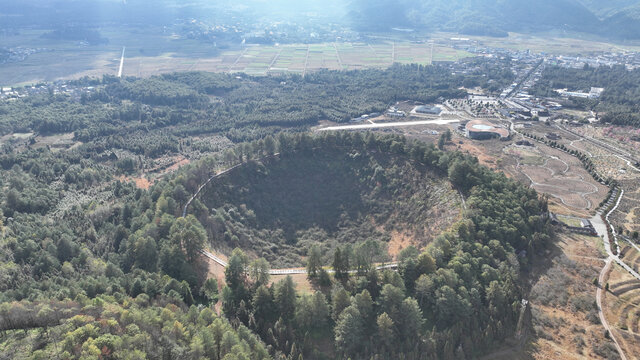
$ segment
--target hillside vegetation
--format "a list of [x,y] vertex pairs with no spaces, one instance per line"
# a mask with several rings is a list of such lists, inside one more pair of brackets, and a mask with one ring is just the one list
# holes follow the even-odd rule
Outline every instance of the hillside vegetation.
[[[415,245],[425,245],[454,221],[460,210],[460,196],[440,173],[392,153],[387,150],[375,152],[367,151],[363,144],[362,148],[341,145],[312,147],[314,142],[309,139],[304,150],[287,155],[270,157],[258,162],[252,162],[210,183],[199,198],[204,208],[192,207],[207,230],[214,246],[219,249],[240,247],[266,259],[275,267],[302,265],[301,256],[305,256],[312,245],[320,243],[323,254],[331,254],[338,245],[375,240],[384,248],[391,239],[391,230],[408,231],[415,239]],[[391,145],[394,152],[403,147],[402,143],[397,142]]]
[[221,133],[235,141],[255,140],[283,129],[305,130],[323,120],[343,122],[366,113],[381,112],[397,101],[410,100],[426,102],[433,102],[441,97],[445,99],[461,97],[467,93],[459,87],[489,87],[496,90],[512,81],[513,74],[494,64],[479,60],[469,60],[478,62],[477,70],[470,74],[453,76],[446,66],[395,65],[386,70],[338,71],[320,71],[306,76],[290,75],[263,77],[238,76],[197,72],[162,75],[144,79],[132,78],[124,79],[108,76],[98,79],[81,79],[71,85],[92,86],[97,88],[91,95],[84,94],[80,99],[51,93],[0,103],[0,135],[16,132],[35,132],[41,134],[73,132],[76,140],[93,143],[94,148],[121,149],[144,155],[154,155],[177,152],[176,142],[179,138],[207,133]]
[[[406,356],[410,358],[450,358],[483,354],[515,331],[523,289],[518,284],[521,270],[526,270],[529,259],[546,247],[550,237],[545,224],[546,200],[538,198],[535,192],[478,165],[477,160],[455,153],[446,153],[418,142],[408,142],[402,137],[369,135],[365,138],[360,133],[311,136],[279,137],[280,158],[272,171],[266,161],[262,172],[251,171],[252,177],[259,185],[271,173],[283,171],[279,166],[296,164],[302,158],[314,164],[326,152],[330,154],[387,154],[397,159],[410,160],[414,166],[446,177],[451,184],[468,198],[469,210],[450,230],[440,234],[423,251],[411,246],[401,252],[399,271],[375,271],[372,264],[382,251],[370,239],[353,245],[339,244],[329,257],[335,272],[333,278],[320,268],[327,264],[322,246],[311,246],[308,252],[307,265],[310,276],[322,292],[296,298],[296,292],[290,278],[269,286],[268,262],[253,261],[240,249],[234,250],[225,273],[227,286],[222,293],[223,310],[227,317],[245,324],[259,334],[270,345],[291,356],[300,353],[321,359],[320,350],[331,339],[337,358],[366,358],[374,354],[391,357]],[[244,222],[257,224],[270,224],[277,219],[287,225],[286,218],[277,215],[289,212],[308,211],[309,217],[292,214],[293,226],[306,226],[311,222],[332,226],[332,217],[321,218],[324,202],[319,203],[319,210],[312,210],[304,204],[296,204],[298,198],[271,199],[271,203],[264,202],[265,195],[249,200],[253,193],[247,184],[240,197],[224,180],[204,196],[213,204],[235,197],[247,202]],[[343,185],[356,193],[368,182],[367,172],[361,172],[363,183],[355,186],[341,177],[329,184],[339,194],[347,194],[339,189]],[[196,203],[196,214],[201,220],[208,206]],[[290,170],[294,182],[299,166],[291,166]],[[257,147],[254,157],[270,154]],[[203,173],[197,165],[189,171],[193,174]],[[279,204],[293,205],[293,210],[280,209]],[[354,195],[348,195],[346,202],[354,202]],[[353,204],[343,208],[347,215]],[[288,185],[296,195],[296,185]],[[325,204],[331,204],[334,197],[330,196]],[[189,175],[182,182],[190,183]]]
[[[458,153],[442,152],[435,147],[396,136],[328,133],[321,136],[283,135],[236,147],[234,151],[201,160],[145,191],[114,181],[111,201],[81,205],[54,217],[46,210],[16,209],[4,196],[2,208],[13,215],[3,221],[1,248],[0,289],[3,352],[19,356],[32,353],[44,357],[106,357],[194,359],[202,357],[233,359],[270,357],[296,359],[301,355],[310,358],[328,358],[399,357],[451,358],[486,353],[515,331],[523,292],[519,273],[527,270],[529,259],[544,251],[549,238],[545,217],[546,203],[534,191],[478,165],[477,160]],[[210,216],[207,201],[222,204],[221,216],[236,216],[223,222],[224,230],[240,238],[240,231],[249,230],[248,235],[261,234],[260,226],[302,229],[312,226],[326,229],[327,236],[305,236],[309,246],[307,265],[317,293],[299,296],[290,278],[269,286],[268,261],[251,258],[237,248],[230,257],[221,294],[215,279],[206,279],[199,252],[208,243],[218,245],[218,238],[208,236]],[[358,219],[380,216],[394,227],[396,219],[413,219],[416,230],[433,220],[428,211],[435,198],[429,184],[439,184],[447,182],[466,197],[468,209],[463,217],[423,248],[408,247],[399,254],[399,271],[375,271],[372,264],[385,255],[376,238],[359,235]],[[245,162],[238,174],[228,173],[232,190],[219,199],[195,200],[186,219],[179,217],[188,198],[214,170]],[[317,189],[327,200],[305,193],[295,170],[310,172],[316,165]],[[275,239],[265,238],[248,242],[251,253],[279,256]],[[272,190],[280,181],[302,198],[272,194],[248,201],[254,190]],[[221,299],[223,315],[232,326],[212,315],[209,307]],[[329,229],[352,227],[353,235],[331,238]],[[372,210],[392,204],[389,214]],[[333,213],[336,206],[345,212],[338,221]],[[321,266],[331,266],[336,272],[329,275]],[[293,211],[308,211],[310,217],[295,215]],[[279,151],[279,157],[257,162]],[[402,182],[386,176],[402,174]],[[246,178],[256,179],[253,191]],[[406,203],[393,205],[392,199]],[[259,342],[248,330],[260,336]]]

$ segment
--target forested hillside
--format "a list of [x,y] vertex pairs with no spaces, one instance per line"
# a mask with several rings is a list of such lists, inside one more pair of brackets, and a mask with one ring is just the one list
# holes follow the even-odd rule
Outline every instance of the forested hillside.
[[[453,76],[447,66],[394,66],[387,70],[370,70],[345,72],[323,71],[304,76],[254,77],[206,73],[192,73],[170,74],[144,79],[131,78],[124,80],[106,76],[101,81],[84,79],[73,84],[97,87],[95,92],[77,99],[62,95],[51,94],[30,97],[0,104],[0,135],[16,132],[35,132],[43,134],[74,132],[76,139],[109,149],[120,148],[139,154],[175,151],[176,136],[180,137],[206,133],[221,133],[235,141],[253,140],[282,129],[304,130],[322,120],[343,122],[366,113],[383,111],[396,101],[409,100],[432,102],[441,97],[446,99],[464,96],[465,92],[458,88],[464,85],[498,88],[512,80],[513,74],[502,70],[498,64],[478,63],[477,71],[471,74]],[[494,81],[490,83],[487,74],[491,74]],[[152,140],[139,140],[140,135]],[[158,134],[166,141],[154,138]]]
[[[258,162],[252,162],[212,182],[204,188],[196,203],[189,210],[196,214],[218,249],[232,249],[237,246],[250,253],[266,258],[273,267],[303,266],[303,259],[313,245],[319,245],[325,264],[329,263],[329,256],[340,245],[374,241],[377,248],[385,249],[394,231],[409,234],[424,246],[460,216],[460,196],[442,176],[427,167],[417,167],[406,159],[388,151],[398,152],[403,145],[399,142],[392,143],[390,149],[374,153],[347,146],[315,146],[311,139],[303,138],[302,151],[286,156],[272,156]],[[386,256],[379,255],[377,260],[388,260]]]
[[[265,356],[322,358],[322,352],[346,359],[373,355],[449,357],[484,353],[515,330],[523,289],[519,284],[520,271],[526,271],[528,258],[543,250],[549,237],[545,218],[546,204],[535,192],[478,165],[477,160],[395,136],[328,133],[322,136],[282,135],[238,147],[234,151],[201,160],[145,191],[116,181],[110,185],[111,197],[52,215],[50,208],[17,209],[5,195],[1,203],[5,215],[2,230],[1,304],[0,321],[5,331],[2,340],[5,351],[19,358],[26,350],[46,358],[58,355],[63,357],[104,356],[139,358],[223,358],[261,358]],[[331,168],[354,164],[354,175],[367,190],[364,200],[408,189],[416,185],[391,184],[396,170],[375,171],[373,159],[392,162],[410,178],[422,173],[447,180],[467,198],[468,213],[423,249],[409,247],[399,255],[400,271],[376,271],[372,267],[376,259],[384,258],[383,246],[368,239],[351,244],[336,241],[335,248],[322,247],[322,239],[309,238],[309,270],[318,291],[312,295],[298,295],[290,279],[269,286],[268,261],[250,258],[240,250],[233,251],[226,273],[226,284],[219,295],[215,280],[205,280],[199,251],[204,245],[217,246],[223,239],[207,235],[207,208],[197,199],[186,218],[179,217],[189,196],[216,169],[244,163],[238,183],[246,176],[267,177],[308,166],[340,153],[353,159],[327,162]],[[284,198],[272,205],[252,203],[233,191],[224,200],[239,209],[249,205],[243,212],[227,207],[224,225],[232,236],[243,228],[230,226],[270,223],[298,198]],[[422,215],[430,194],[416,191],[416,198],[405,207],[403,215],[421,222],[432,221]],[[12,175],[33,178],[27,163],[16,160]],[[262,214],[251,220],[249,212],[262,206],[273,206],[274,215]],[[225,319],[218,319],[207,307],[220,299]],[[355,184],[351,181],[332,183],[338,195]],[[294,227],[307,220],[293,217],[291,226],[283,215],[279,223]],[[319,224],[332,224],[336,219],[315,217]],[[332,275],[319,268],[328,265],[337,271]],[[278,152],[277,159],[254,162]],[[269,247],[269,238],[253,246]],[[267,346],[261,344],[247,329],[256,333]],[[2,179],[15,185],[17,179]]]
[[[8,358],[64,358],[277,359],[322,358],[417,357],[427,353],[432,358],[483,354],[514,332],[523,291],[519,280],[530,259],[544,249],[549,236],[545,218],[546,202],[533,191],[479,166],[476,159],[397,136],[335,132],[312,136],[304,132],[320,120],[343,121],[363,113],[383,110],[398,100],[426,101],[463,96],[462,86],[495,88],[512,81],[512,74],[475,58],[476,73],[454,77],[447,67],[395,66],[388,70],[313,73],[303,78],[294,76],[261,78],[200,73],[171,74],[147,79],[82,79],[69,85],[91,87],[95,90],[78,98],[49,93],[0,103],[1,140],[0,166],[0,346]],[[270,266],[307,265],[314,292],[296,291],[290,278],[272,285],[268,272]],[[387,249],[394,231],[412,235],[414,244],[397,255],[399,270],[375,271],[374,263],[392,259]],[[199,251],[208,246],[230,255],[224,283],[208,278],[207,264]],[[221,170],[238,167],[208,184],[181,217],[188,200],[209,177]],[[147,189],[126,180],[155,173],[158,182]],[[188,165],[175,172],[161,170],[175,162]],[[466,199],[467,211],[460,210],[461,195]]]

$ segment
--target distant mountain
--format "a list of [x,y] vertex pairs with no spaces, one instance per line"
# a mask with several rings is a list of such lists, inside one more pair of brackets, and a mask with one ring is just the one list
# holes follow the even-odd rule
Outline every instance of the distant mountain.
[[614,14],[622,11],[623,12],[628,8],[633,7],[638,5],[638,0],[577,0],[585,7],[601,18],[606,18]]
[[385,30],[402,24],[406,26],[452,31],[480,35],[503,36],[509,31],[522,32],[554,30],[558,29],[596,34],[612,38],[633,39],[640,39],[640,7],[636,0],[612,0],[608,1],[586,0],[419,0],[355,0],[351,2],[349,15],[355,26],[362,30]]
[[475,35],[506,36],[508,32],[532,32],[552,30],[563,30],[590,33],[614,39],[640,39],[640,3],[636,0],[349,0],[188,0],[74,0],[22,0],[18,2],[0,1],[0,28],[8,28],[35,25],[44,28],[55,28],[79,23],[85,26],[95,26],[101,23],[112,23],[146,25],[168,25],[179,19],[194,18],[204,20],[225,14],[230,10],[244,21],[252,22],[256,19],[271,19],[275,21],[310,19],[326,21],[344,22],[357,30],[383,32],[395,27],[443,30]]

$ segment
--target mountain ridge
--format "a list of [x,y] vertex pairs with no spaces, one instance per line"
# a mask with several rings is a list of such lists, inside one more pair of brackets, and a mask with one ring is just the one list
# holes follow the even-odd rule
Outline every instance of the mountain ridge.
[[613,3],[604,5],[592,0],[541,0],[533,2],[522,0],[500,0],[496,1],[482,0],[452,0],[448,1],[436,0],[417,1],[407,0],[396,1],[388,0],[355,0],[350,5],[350,17],[355,27],[361,30],[382,30],[386,27],[390,28],[401,23],[423,29],[453,31],[475,35],[506,36],[507,32],[532,32],[552,30],[565,30],[589,33],[616,39],[640,39],[640,26],[637,21],[640,17],[640,6],[627,0],[618,0]]

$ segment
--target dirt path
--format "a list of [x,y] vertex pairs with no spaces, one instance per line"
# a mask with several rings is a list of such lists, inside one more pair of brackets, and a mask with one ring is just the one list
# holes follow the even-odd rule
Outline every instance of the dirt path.
[[344,68],[344,66],[340,55],[337,47],[336,43],[333,43],[333,45],[336,55],[339,66],[342,71]]
[[[563,205],[576,209],[583,210],[590,210],[593,206],[592,202],[588,198],[588,196],[599,192],[598,187],[586,181],[583,176],[578,174],[577,177],[571,177],[565,179],[579,182],[595,189],[589,192],[581,192],[575,191],[574,194],[576,194],[585,201],[586,206],[583,208],[573,205],[567,203],[563,197],[546,191],[542,191],[560,200]],[[522,168],[523,165],[521,164],[520,159],[516,159],[517,163],[515,169],[528,178],[531,183],[531,187],[545,187],[557,190],[561,193],[569,191],[568,189],[554,185],[542,183],[538,183],[533,180],[530,175],[525,172]],[[555,171],[547,166],[549,159],[557,160],[561,162],[565,165],[565,170],[563,170],[561,174],[565,174],[569,171],[570,167],[566,162],[554,156],[546,155],[544,165],[527,165],[527,166],[539,168],[549,171],[552,178],[557,175]]]
[[596,300],[597,304],[599,318],[603,326],[608,332],[622,360],[627,360],[626,356],[623,351],[616,338],[604,315],[602,307],[602,292],[603,294],[602,286],[611,268],[613,262],[613,258],[609,257],[605,266],[600,273],[598,280],[599,284],[597,288]]
[[568,146],[570,146],[579,151],[582,152],[586,153],[589,157],[593,157],[593,156],[588,150],[579,148],[573,145],[575,143],[584,141],[584,139],[582,138],[578,140],[574,140],[570,142]]
[[306,53],[304,67],[302,76],[305,77],[307,70],[308,62],[310,51],[310,45],[307,45],[307,51]]
[[[270,269],[269,272],[270,275],[286,275],[303,274],[307,274],[306,268],[284,268],[280,269]],[[226,267],[228,264],[226,261],[207,250],[202,250],[201,253],[205,256],[213,261],[222,267]],[[390,263],[380,264],[376,266],[376,270],[393,269],[398,267],[398,262],[392,262]],[[329,273],[333,273],[335,271],[331,269],[325,270]],[[356,273],[358,270],[350,270],[349,273]]]
[[232,72],[232,69],[237,65],[240,60],[246,53],[248,49],[248,47],[245,47],[245,48],[241,54],[237,57],[233,64],[231,64],[228,68],[227,72]]
[[274,56],[269,65],[267,72],[271,71],[272,67],[274,66],[281,54],[283,50],[283,48],[281,47],[275,56]]

